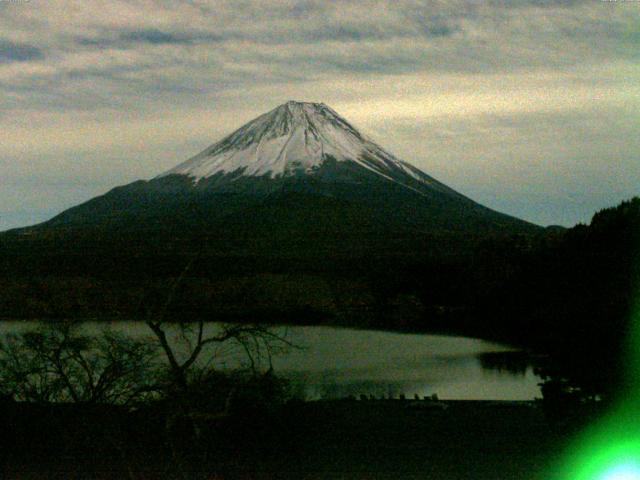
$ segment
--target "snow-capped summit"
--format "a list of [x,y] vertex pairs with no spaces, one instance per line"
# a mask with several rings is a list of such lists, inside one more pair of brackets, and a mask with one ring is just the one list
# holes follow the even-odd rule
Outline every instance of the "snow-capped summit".
[[195,156],[159,176],[186,175],[197,181],[215,176],[248,177],[264,177],[272,179],[313,175],[321,171],[325,161],[346,162],[353,163],[388,180],[403,184],[414,190],[416,181],[441,191],[452,191],[408,163],[400,160],[370,140],[332,109],[323,103],[289,101],[256,118]]

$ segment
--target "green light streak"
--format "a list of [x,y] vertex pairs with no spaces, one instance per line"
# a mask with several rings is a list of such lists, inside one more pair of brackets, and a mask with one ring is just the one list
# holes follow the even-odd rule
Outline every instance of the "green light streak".
[[640,480],[640,443],[637,439],[622,439],[611,432],[607,432],[607,428],[603,428],[601,435],[589,437],[580,442],[574,456],[575,460],[566,466],[561,478],[568,480]]
[[602,420],[582,433],[568,453],[559,475],[552,477],[564,480],[640,480],[640,296],[638,294],[632,322],[631,329],[627,344],[627,374],[628,396],[622,401]]

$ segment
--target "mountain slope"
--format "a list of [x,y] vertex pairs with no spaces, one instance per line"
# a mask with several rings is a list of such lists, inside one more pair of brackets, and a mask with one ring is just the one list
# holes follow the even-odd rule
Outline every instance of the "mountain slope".
[[[148,181],[140,181],[114,189],[107,194],[66,211],[34,229],[53,229],[114,228],[135,231],[191,229],[195,232],[214,229],[251,235],[251,229],[262,228],[263,234],[276,235],[286,225],[288,230],[282,234],[303,236],[322,224],[323,228],[348,235],[410,232],[497,233],[529,232],[538,229],[531,224],[486,208],[467,198],[408,163],[400,160],[361,134],[343,118],[324,104],[288,102],[257,118],[188,160]],[[323,221],[319,223],[316,208],[325,211]],[[294,203],[303,200],[304,209]]]

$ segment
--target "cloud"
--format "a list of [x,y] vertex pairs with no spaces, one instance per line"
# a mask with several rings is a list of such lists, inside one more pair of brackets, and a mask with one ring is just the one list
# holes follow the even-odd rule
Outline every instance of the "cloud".
[[100,35],[92,37],[77,37],[76,42],[81,46],[102,48],[113,48],[130,49],[143,44],[156,45],[193,45],[199,43],[214,43],[223,41],[223,37],[219,35],[194,31],[177,31],[175,32],[165,31],[153,28],[148,29],[128,30],[103,33]]
[[163,44],[190,44],[193,42],[193,38],[188,36],[183,36],[165,32],[155,29],[146,29],[142,30],[137,30],[121,33],[118,37],[125,42],[138,43],[148,43],[156,45]]
[[[95,106],[83,101],[84,78],[91,77],[96,85],[102,82],[114,101],[125,105],[133,86],[145,98],[156,93],[173,91],[170,101],[180,101],[194,92],[250,87],[277,82],[306,82],[337,75],[392,75],[400,73],[504,72],[620,61],[636,61],[640,51],[640,38],[635,34],[639,11],[590,1],[556,2],[531,1],[493,2],[434,1],[427,3],[407,0],[395,2],[379,1],[297,2],[268,1],[216,2],[115,1],[98,3],[70,2],[75,14],[70,18],[54,1],[0,11],[0,27],[11,32],[24,48],[15,50],[12,56],[30,64],[30,74],[18,69],[0,67],[0,81],[26,89],[30,84],[38,96],[44,83],[49,82],[48,92],[70,108],[102,106],[99,95]],[[55,91],[62,85],[77,85],[78,103],[69,95],[60,95]],[[47,58],[33,45],[47,44]],[[135,83],[144,74],[144,84]]]
[[12,42],[4,39],[0,39],[0,63],[11,62],[24,62],[34,60],[39,60],[45,57],[43,51],[39,48],[29,44]]

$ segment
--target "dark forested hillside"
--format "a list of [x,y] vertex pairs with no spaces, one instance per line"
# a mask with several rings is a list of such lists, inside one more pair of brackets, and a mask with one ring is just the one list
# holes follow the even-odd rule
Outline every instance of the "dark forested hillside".
[[555,373],[569,378],[588,391],[616,393],[624,392],[622,376],[635,303],[638,299],[640,281],[640,198],[634,198],[615,207],[602,210],[594,215],[589,225],[578,225],[561,234],[555,235],[514,263],[514,271],[480,302],[484,327],[516,341],[551,353],[562,371]]

